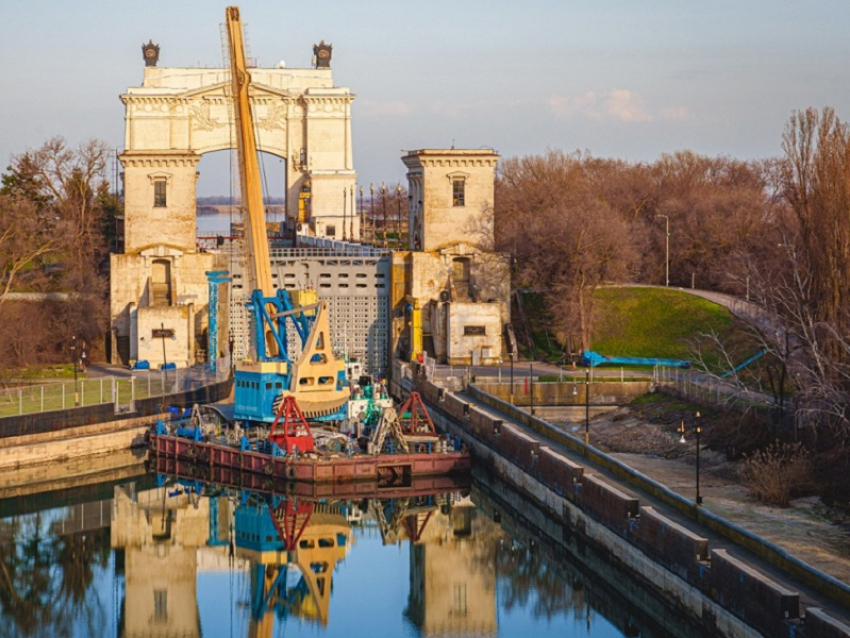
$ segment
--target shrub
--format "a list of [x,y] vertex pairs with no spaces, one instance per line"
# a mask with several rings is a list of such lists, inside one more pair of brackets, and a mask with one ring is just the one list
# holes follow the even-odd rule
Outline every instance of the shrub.
[[777,440],[766,447],[745,457],[741,471],[744,482],[750,487],[758,501],[774,506],[787,507],[792,497],[802,494],[811,486],[812,468],[806,451],[800,443],[784,443]]

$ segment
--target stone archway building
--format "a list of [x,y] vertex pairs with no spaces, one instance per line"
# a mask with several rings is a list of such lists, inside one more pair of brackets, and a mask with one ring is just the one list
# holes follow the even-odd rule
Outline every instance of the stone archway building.
[[[156,366],[164,360],[182,365],[195,362],[197,337],[206,329],[208,297],[207,271],[227,267],[225,255],[199,252],[196,241],[196,195],[197,167],[202,154],[236,147],[228,70],[223,69],[163,68],[148,65],[141,86],[131,87],[120,97],[125,106],[125,151],[119,156],[124,170],[124,253],[111,255],[112,362],[147,359]],[[341,238],[344,218],[350,220],[355,237],[359,230],[354,197],[356,176],[351,145],[351,104],[355,96],[347,88],[334,86],[330,67],[307,69],[251,69],[252,82],[251,95],[258,149],[286,160],[286,218],[289,227],[305,234]],[[222,184],[222,193],[230,191],[230,184]],[[162,338],[164,328],[170,337]],[[222,326],[226,330],[226,311]]]

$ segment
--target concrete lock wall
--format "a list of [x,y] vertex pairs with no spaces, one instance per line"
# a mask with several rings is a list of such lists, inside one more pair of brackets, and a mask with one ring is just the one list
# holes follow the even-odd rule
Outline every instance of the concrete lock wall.
[[[646,576],[650,572],[634,551],[617,546],[621,541],[669,572],[670,577],[647,576],[647,585],[668,598],[672,596],[680,606],[723,635],[744,635],[741,630],[733,630],[735,616],[765,635],[815,638],[850,637],[850,628],[819,610],[807,610],[805,624],[800,619],[799,595],[755,570],[729,552],[709,549],[709,541],[649,507],[640,507],[639,500],[572,463],[498,418],[491,417],[447,391],[419,378],[417,383],[438,425],[462,436],[479,461],[494,465],[502,477],[590,542],[599,542]],[[685,504],[682,498],[573,437],[491,396],[489,401],[515,419],[533,428],[546,428],[548,435],[583,453],[596,462],[677,507]],[[810,567],[795,564],[762,539],[749,538],[748,549],[764,548],[759,554],[846,607],[850,601],[850,587]],[[733,538],[741,538],[743,532],[723,519],[697,508],[702,523],[710,517],[713,529]],[[479,388],[468,388],[477,398],[487,398]],[[693,596],[694,587],[706,601],[715,601],[708,605]],[[600,527],[610,530],[611,538],[600,532]],[[693,514],[692,503],[682,510]]]

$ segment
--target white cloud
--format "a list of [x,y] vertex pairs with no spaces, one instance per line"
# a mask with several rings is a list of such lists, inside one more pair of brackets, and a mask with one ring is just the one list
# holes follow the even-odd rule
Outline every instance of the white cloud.
[[547,103],[553,114],[560,118],[567,119],[571,119],[577,115],[597,120],[602,119],[602,114],[597,106],[597,98],[595,92],[591,91],[579,96],[570,98],[561,96],[553,96],[547,99]]
[[646,108],[645,100],[641,96],[626,89],[615,89],[609,93],[605,100],[604,109],[607,115],[614,119],[625,122],[639,122],[652,120],[652,117]]
[[626,122],[649,122],[659,117],[666,120],[682,120],[690,118],[690,113],[685,106],[674,106],[662,108],[658,116],[653,114],[647,107],[645,99],[639,94],[627,89],[614,89],[600,96],[591,91],[579,96],[571,97],[556,95],[550,96],[545,102],[552,114],[561,119],[585,118],[598,121],[603,120]]

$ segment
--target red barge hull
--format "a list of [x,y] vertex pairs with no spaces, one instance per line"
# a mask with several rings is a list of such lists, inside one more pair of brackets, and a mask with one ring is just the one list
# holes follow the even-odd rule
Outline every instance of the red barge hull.
[[468,473],[432,476],[414,477],[408,485],[381,485],[376,481],[352,481],[341,483],[316,483],[298,482],[241,471],[237,469],[218,466],[209,467],[171,458],[159,457],[148,466],[150,471],[183,479],[196,480],[211,484],[261,493],[278,494],[303,498],[320,499],[407,498],[432,494],[469,490],[472,480]]
[[364,454],[323,456],[275,457],[270,455],[209,442],[199,442],[181,437],[151,433],[148,442],[151,460],[158,463],[160,459],[186,460],[199,468],[225,468],[272,478],[292,481],[318,483],[336,483],[358,481],[374,482],[378,485],[398,485],[410,482],[415,477],[447,475],[471,472],[471,461],[468,451],[452,452],[416,452],[401,454],[388,454],[368,455]]

